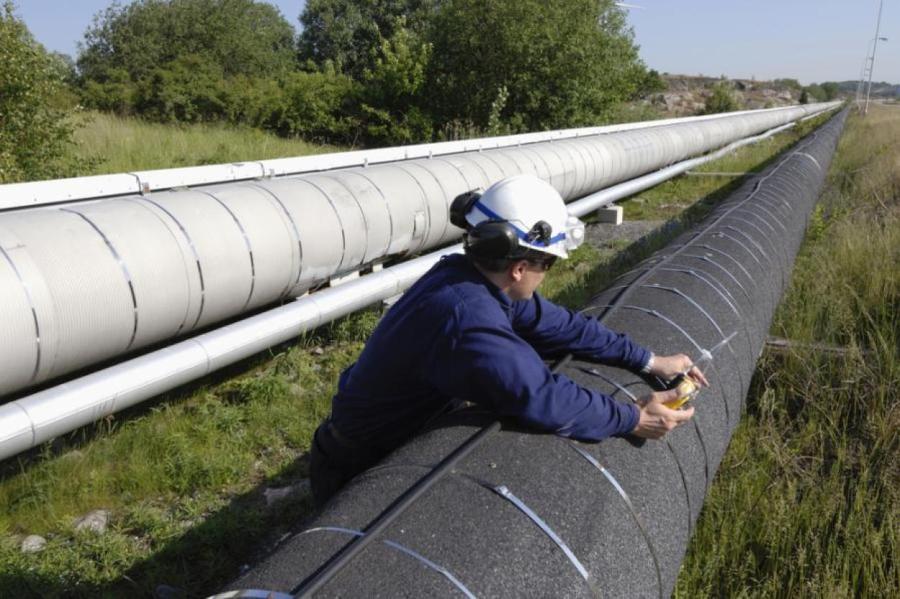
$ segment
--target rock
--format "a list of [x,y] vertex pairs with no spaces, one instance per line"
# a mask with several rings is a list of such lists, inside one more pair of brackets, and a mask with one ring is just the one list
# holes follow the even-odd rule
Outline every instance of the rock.
[[21,551],[24,553],[36,553],[42,551],[45,547],[47,543],[46,539],[37,535],[29,535],[21,542]]
[[287,487],[273,488],[269,488],[265,489],[264,494],[266,501],[266,506],[270,507],[274,504],[280,501],[296,494],[305,493],[309,492],[310,488],[310,484],[309,479],[305,479],[296,484]]
[[322,346],[317,346],[311,350],[311,353],[315,355],[320,356],[324,354],[325,352],[324,348],[320,347]]
[[99,509],[91,512],[82,517],[75,520],[74,527],[76,531],[89,531],[100,534],[105,532],[108,525],[110,513],[108,510]]

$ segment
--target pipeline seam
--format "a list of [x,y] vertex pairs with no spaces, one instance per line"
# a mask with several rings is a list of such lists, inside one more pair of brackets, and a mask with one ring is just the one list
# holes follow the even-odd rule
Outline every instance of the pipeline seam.
[[394,239],[394,227],[393,214],[389,203],[386,196],[381,188],[368,176],[357,170],[342,171],[347,174],[352,174],[360,177],[370,184],[379,194],[384,202],[386,211],[388,215],[389,225],[389,236],[388,243],[383,252],[386,257],[389,253],[390,247]]
[[[132,200],[136,202],[145,201],[155,206],[167,215],[176,225],[182,232],[194,256],[198,271],[201,295],[199,310],[191,329],[196,328],[202,316],[205,306],[206,293],[204,276],[200,259],[199,254],[192,239],[183,225],[170,211],[154,200],[147,197]],[[180,326],[176,334],[180,333],[186,323],[186,318],[184,323]]]
[[4,247],[0,243],[0,252],[11,267],[19,282],[22,287],[31,310],[35,332],[35,344],[36,350],[35,365],[30,379],[29,384],[33,383],[36,379],[40,369],[42,357],[42,348],[40,326],[35,303],[29,287],[12,259],[9,255]]
[[[692,532],[692,524],[693,510],[691,505],[690,494],[687,482],[687,477],[680,460],[674,448],[666,438],[665,443],[675,462],[679,472],[684,491],[687,510],[687,526],[689,536]],[[616,381],[604,375],[594,368],[587,368],[577,367],[581,371],[599,378],[614,386],[628,396],[636,406],[638,403],[638,398],[625,387]],[[697,433],[700,434],[698,429]]]
[[650,552],[655,570],[660,598],[664,597],[660,564],[655,547],[644,524],[633,503],[624,489],[613,475],[593,456],[574,442],[569,442],[569,446],[603,474],[604,477],[617,492],[622,499],[641,533]]
[[589,574],[581,562],[568,546],[556,533],[548,524],[523,501],[514,494],[504,485],[493,485],[489,483],[482,483],[485,487],[511,503],[523,513],[549,537],[563,552],[585,581],[589,581]]
[[365,263],[368,256],[369,244],[369,234],[370,228],[367,215],[359,199],[356,195],[353,190],[348,187],[342,180],[333,173],[324,172],[319,175],[332,181],[346,191],[348,195],[352,198],[358,209],[363,222],[365,237],[364,248],[360,263]]
[[[382,543],[411,557],[431,569],[444,576],[448,580],[469,599],[475,599],[475,597],[462,582],[447,569],[432,561],[415,551],[404,546],[397,542],[387,539],[381,539]],[[363,537],[367,535],[362,531],[340,527],[332,526],[320,526],[302,531],[300,535],[315,532],[335,532],[347,534],[357,537]]]
[[129,351],[134,344],[137,334],[139,322],[139,313],[133,279],[127,267],[118,251],[106,235],[92,220],[82,213],[70,208],[60,208],[59,211],[76,215],[80,217],[99,235],[117,263],[129,289],[133,310],[133,327],[130,339],[124,351]]
[[346,231],[342,216],[336,205],[331,199],[329,195],[318,185],[309,179],[304,177],[299,177],[296,179],[309,185],[318,191],[326,200],[334,212],[339,224],[341,230],[342,250],[341,258],[337,267],[338,272],[342,272],[345,266],[344,262],[347,257],[347,244]]
[[[424,164],[420,162],[411,162],[406,165],[409,166],[414,166],[422,170],[434,179],[444,197],[446,209],[448,210],[452,200],[440,179]],[[442,240],[446,239],[447,233],[451,223],[450,223],[449,219],[444,219],[444,224],[443,229],[438,239]],[[429,231],[433,223],[434,222],[429,222]]]
[[[424,208],[423,213],[427,215],[426,231],[421,233],[421,241],[419,247],[412,250],[415,251],[425,243],[431,231],[432,216],[430,203],[428,201],[428,195],[424,187],[415,175],[405,168],[406,164],[397,164],[395,167],[411,179],[419,190],[421,195],[421,206]],[[413,237],[410,239],[417,239],[415,236],[415,218],[414,216],[413,229]]]
[[251,243],[246,231],[234,212],[220,199],[210,192],[197,189],[197,192],[209,197],[218,203],[231,217],[241,234],[243,238],[249,257],[251,272],[251,280],[250,289],[246,300],[241,310],[246,310],[250,303],[255,289],[256,279],[256,271],[254,255]]
[[298,227],[292,215],[287,207],[277,195],[266,187],[254,182],[247,183],[250,187],[258,189],[271,197],[280,207],[286,216],[292,228],[298,248],[299,256],[299,263],[297,271],[297,276],[293,283],[288,283],[281,293],[282,297],[286,296],[290,289],[298,286],[301,279],[303,266],[303,249]]

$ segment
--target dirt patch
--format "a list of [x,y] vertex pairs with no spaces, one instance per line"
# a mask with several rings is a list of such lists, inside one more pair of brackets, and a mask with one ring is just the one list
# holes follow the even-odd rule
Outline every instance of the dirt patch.
[[595,223],[586,225],[586,242],[600,250],[619,250],[633,242],[646,236],[664,225],[666,221],[660,220],[641,220],[639,221],[625,221],[618,225]]

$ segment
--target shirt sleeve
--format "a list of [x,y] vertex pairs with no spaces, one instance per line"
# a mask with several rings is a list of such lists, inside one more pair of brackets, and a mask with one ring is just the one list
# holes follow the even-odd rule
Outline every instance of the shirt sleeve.
[[616,333],[603,325],[595,318],[558,306],[536,293],[530,299],[513,302],[513,327],[515,332],[535,348],[540,355],[548,358],[559,357],[568,353],[610,365],[624,367],[635,372],[640,371],[650,359],[650,352],[630,339],[627,335]]
[[592,441],[630,432],[637,425],[639,414],[635,406],[619,402],[608,396],[580,386],[564,375],[551,373],[535,350],[515,333],[504,317],[505,324],[483,323],[465,326],[432,349],[433,365],[426,374],[428,381],[444,394],[471,401],[490,408],[502,416],[513,417],[526,424],[567,437]]

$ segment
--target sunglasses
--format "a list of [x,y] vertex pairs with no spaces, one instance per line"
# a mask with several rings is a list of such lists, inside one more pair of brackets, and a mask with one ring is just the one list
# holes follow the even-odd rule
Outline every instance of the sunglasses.
[[554,256],[549,256],[549,257],[537,260],[533,259],[529,259],[528,262],[534,266],[538,267],[540,269],[544,272],[548,271],[555,263],[558,257]]

